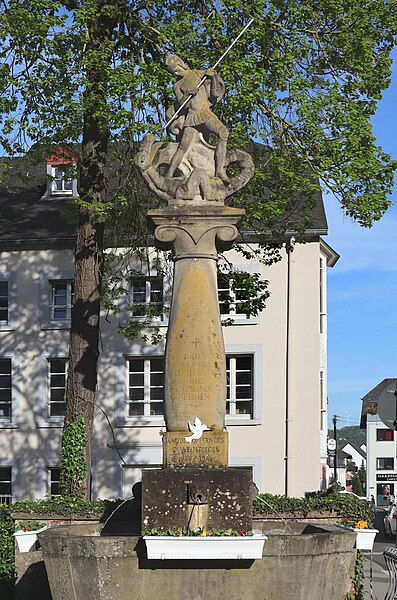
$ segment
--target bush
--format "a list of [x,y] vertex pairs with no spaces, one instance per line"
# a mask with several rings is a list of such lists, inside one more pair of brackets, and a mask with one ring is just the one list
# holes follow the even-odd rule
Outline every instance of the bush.
[[[346,517],[357,521],[362,520],[366,521],[371,525],[373,521],[374,514],[369,501],[361,499],[349,494],[331,493],[316,493],[306,498],[295,498],[278,495],[264,494],[259,495],[254,501],[253,506],[253,514],[256,515],[264,513],[268,515],[287,512],[291,513],[298,518],[307,516],[311,511],[317,511],[323,514],[335,513],[339,517],[343,518]],[[259,498],[263,499],[263,503]]]
[[1,511],[0,520],[0,579],[8,579],[14,576],[15,569],[14,558],[14,541],[13,534],[15,530],[14,522],[9,515],[7,515]]
[[[15,530],[15,524],[11,514],[16,513],[31,514],[40,517],[58,516],[67,519],[73,516],[85,518],[94,518],[104,522],[110,516],[115,509],[123,503],[123,500],[110,501],[104,500],[100,500],[93,502],[88,502],[75,498],[68,498],[53,496],[45,499],[32,501],[30,500],[21,500],[13,504],[0,504],[0,579],[9,579],[15,575],[15,556],[14,541],[13,534]],[[131,514],[134,507],[133,501],[129,500],[126,504]]]

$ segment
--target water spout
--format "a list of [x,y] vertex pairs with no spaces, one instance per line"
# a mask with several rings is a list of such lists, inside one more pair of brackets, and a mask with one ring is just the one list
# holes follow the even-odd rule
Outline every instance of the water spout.
[[111,513],[105,521],[101,528],[99,532],[99,536],[101,535],[103,530],[109,521],[116,512],[127,502],[134,499],[134,496],[131,496],[121,502]]
[[256,498],[262,502],[275,513],[278,518],[284,523],[285,528],[288,528],[291,533],[292,533],[292,530],[289,524],[288,523],[277,510],[273,508],[270,504],[261,497],[260,496],[256,496]]

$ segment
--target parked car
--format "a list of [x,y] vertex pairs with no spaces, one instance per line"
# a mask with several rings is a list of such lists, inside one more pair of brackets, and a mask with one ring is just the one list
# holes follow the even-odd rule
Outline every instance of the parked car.
[[393,538],[396,536],[397,516],[397,508],[396,504],[391,504],[388,508],[387,512],[384,518],[384,532],[389,538]]

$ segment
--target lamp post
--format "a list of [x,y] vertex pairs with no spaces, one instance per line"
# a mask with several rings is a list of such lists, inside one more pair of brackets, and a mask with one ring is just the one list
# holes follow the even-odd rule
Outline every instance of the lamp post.
[[335,447],[334,466],[334,483],[337,483],[337,452],[338,448],[337,439],[337,431],[336,427],[337,421],[337,415],[333,415],[333,426],[335,443]]

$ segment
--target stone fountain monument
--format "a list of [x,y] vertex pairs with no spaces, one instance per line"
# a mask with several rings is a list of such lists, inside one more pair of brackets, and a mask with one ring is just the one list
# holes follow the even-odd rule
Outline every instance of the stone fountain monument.
[[[165,204],[161,209],[149,211],[148,218],[158,247],[172,250],[174,265],[174,282],[165,358],[165,412],[166,430],[163,436],[163,465],[161,469],[142,471],[142,530],[184,527],[190,528],[252,530],[252,483],[250,469],[228,468],[228,435],[224,427],[226,403],[226,365],[217,292],[217,253],[231,248],[245,211],[225,206],[225,199],[244,186],[254,174],[253,161],[246,152],[227,149],[228,130],[211,110],[224,94],[224,83],[214,70],[192,70],[176,55],[167,58],[167,67],[176,78],[174,86],[176,101],[167,114],[169,131],[177,140],[164,146],[150,135],[146,137],[136,160],[146,182]],[[113,529],[107,534],[106,523],[53,527],[39,535],[53,600],[145,600],[179,598],[222,600],[258,599],[325,600],[342,597],[353,573],[355,534],[333,527],[295,523],[288,527],[256,520],[255,524],[267,537],[261,561],[242,558],[207,560],[209,556],[187,561],[150,559],[141,535]],[[233,175],[228,172],[228,166],[234,164]]]
[[[167,113],[170,133],[176,136],[176,141],[164,146],[147,135],[136,161],[147,184],[168,205],[148,212],[148,219],[158,248],[172,251],[174,263],[174,281],[165,357],[165,413],[166,431],[163,436],[163,469],[143,471],[142,488],[142,527],[166,529],[184,525],[189,527],[251,529],[252,484],[250,470],[228,468],[228,434],[225,430],[226,390],[226,363],[217,290],[217,268],[218,252],[230,249],[238,233],[237,226],[244,215],[243,210],[225,206],[225,200],[249,181],[255,169],[249,154],[240,150],[227,151],[228,130],[212,111],[212,107],[224,94],[224,82],[214,70],[191,70],[176,54],[167,58],[166,67],[177,78],[174,87],[176,102]],[[227,168],[232,163],[238,175],[228,177]]]

